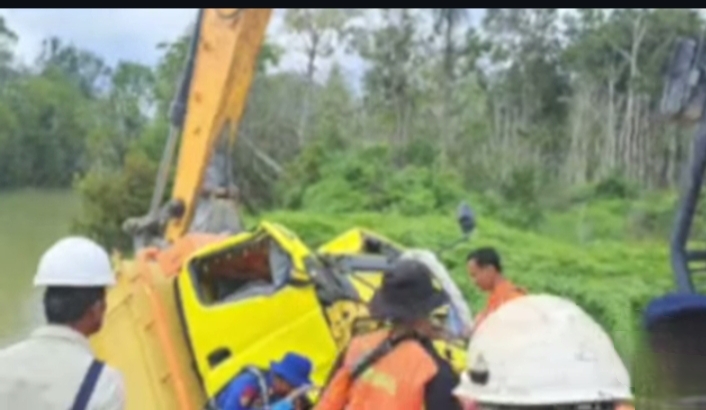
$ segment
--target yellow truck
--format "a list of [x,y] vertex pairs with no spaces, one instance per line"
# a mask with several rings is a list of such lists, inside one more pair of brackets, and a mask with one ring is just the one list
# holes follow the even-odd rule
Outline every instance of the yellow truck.
[[[346,346],[352,334],[369,326],[366,303],[380,282],[381,272],[401,254],[403,247],[379,235],[360,229],[351,229],[314,252],[285,226],[263,220],[254,230],[240,231],[236,206],[228,188],[205,178],[217,165],[218,148],[233,143],[253,75],[255,64],[272,9],[201,9],[199,14],[184,77],[172,110],[172,127],[162,160],[149,214],[126,222],[125,227],[135,238],[135,255],[129,258],[113,255],[118,282],[108,293],[108,309],[102,331],[90,340],[97,356],[121,371],[126,382],[127,410],[192,410],[208,408],[221,389],[246,366],[267,367],[290,350],[309,357],[314,365],[313,382],[322,387],[336,358]],[[437,347],[459,371],[465,366],[464,342],[448,338],[435,342]],[[162,206],[161,202],[176,146],[180,146],[171,201]],[[444,321],[449,306],[440,308],[437,316]]]

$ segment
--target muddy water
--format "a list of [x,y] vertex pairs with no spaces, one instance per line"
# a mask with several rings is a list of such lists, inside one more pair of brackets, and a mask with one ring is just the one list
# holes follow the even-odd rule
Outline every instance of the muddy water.
[[79,206],[77,198],[69,192],[22,191],[10,193],[0,193],[0,346],[4,346],[25,336],[33,327],[42,322],[41,295],[32,288],[32,280],[40,254],[56,240],[69,232],[72,218],[79,212]]

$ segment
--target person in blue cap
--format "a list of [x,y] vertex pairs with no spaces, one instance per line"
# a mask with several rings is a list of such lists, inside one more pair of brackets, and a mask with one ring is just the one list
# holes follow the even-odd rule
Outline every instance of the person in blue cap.
[[313,406],[303,395],[295,400],[291,400],[287,397],[297,390],[305,388],[311,384],[310,377],[312,366],[311,361],[305,357],[294,353],[288,353],[281,361],[272,363],[268,372],[254,367],[249,367],[235,377],[223,390],[216,399],[216,404],[220,410],[245,410],[265,408],[280,408],[302,410],[309,409]]

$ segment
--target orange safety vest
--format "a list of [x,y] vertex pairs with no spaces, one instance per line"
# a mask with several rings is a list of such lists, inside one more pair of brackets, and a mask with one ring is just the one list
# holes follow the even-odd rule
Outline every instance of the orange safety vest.
[[317,410],[424,410],[424,394],[426,385],[437,373],[438,367],[432,358],[416,340],[403,340],[393,350],[373,364],[351,383],[350,370],[362,356],[381,345],[388,335],[388,330],[382,330],[355,338],[351,341],[342,366],[337,372],[315,408]]
[[504,280],[498,284],[492,292],[489,298],[485,309],[477,315],[475,322],[476,328],[492,313],[502,306],[504,304],[516,298],[523,296],[527,293],[524,289],[517,287],[511,282],[507,280]]

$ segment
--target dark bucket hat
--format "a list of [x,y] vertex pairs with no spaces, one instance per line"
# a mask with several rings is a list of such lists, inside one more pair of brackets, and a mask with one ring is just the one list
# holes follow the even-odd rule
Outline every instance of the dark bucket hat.
[[382,281],[382,286],[377,290],[370,303],[370,313],[373,318],[382,320],[386,319],[406,321],[427,317],[436,309],[448,301],[447,295],[442,291],[434,287],[432,281],[432,275],[427,266],[417,260],[398,260],[389,270],[385,272]]

